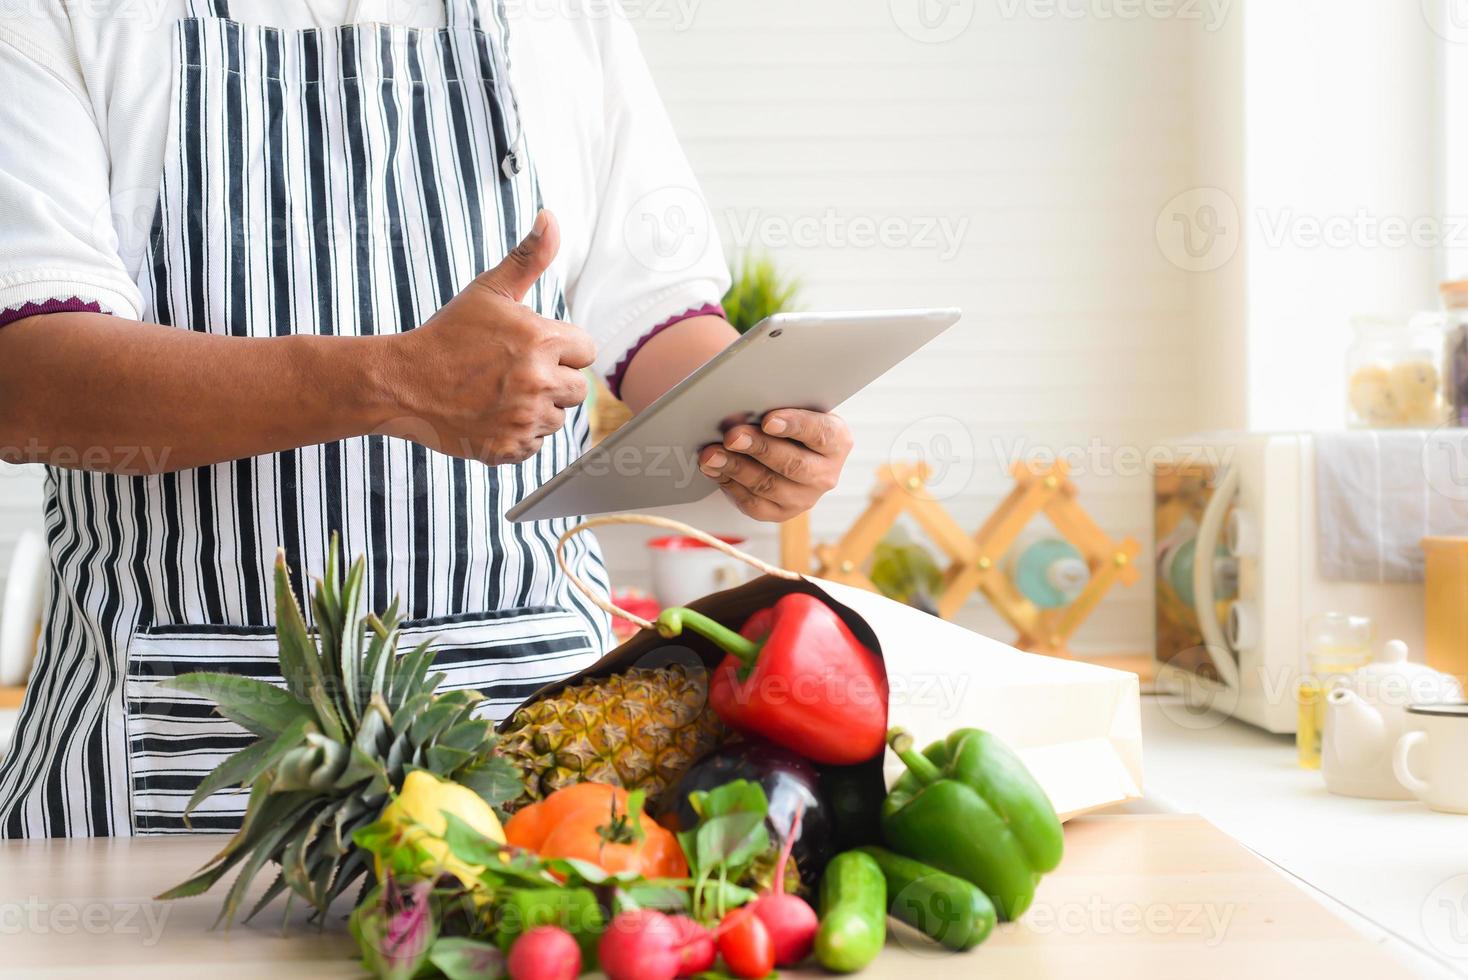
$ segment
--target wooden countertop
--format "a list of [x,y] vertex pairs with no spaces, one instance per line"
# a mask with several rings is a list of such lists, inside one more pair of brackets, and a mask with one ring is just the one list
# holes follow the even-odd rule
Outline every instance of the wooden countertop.
[[[986,944],[962,956],[945,952],[895,927],[886,951],[862,976],[882,980],[918,980],[968,974],[994,977],[1211,978],[1323,976],[1335,980],[1383,980],[1408,974],[1404,967],[1273,868],[1198,816],[1151,814],[1083,817],[1067,825],[1067,856],[1060,869],[1045,879],[1032,909],[1021,922],[1000,926]],[[210,931],[221,895],[162,904],[150,898],[185,877],[219,847],[220,837],[0,841],[0,973],[38,977],[69,976],[226,977],[360,976],[343,921],[335,920],[323,931],[299,923],[284,937],[270,909],[253,925]]]

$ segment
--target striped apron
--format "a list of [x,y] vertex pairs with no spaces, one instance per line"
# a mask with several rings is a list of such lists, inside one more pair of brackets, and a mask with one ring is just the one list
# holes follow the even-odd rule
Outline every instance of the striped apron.
[[[486,694],[488,715],[499,718],[536,687],[588,665],[610,644],[609,623],[556,569],[552,545],[569,520],[511,524],[503,513],[579,453],[588,433],[579,407],[536,457],[517,465],[486,467],[383,436],[370,436],[159,476],[129,477],[51,468],[45,485],[53,599],[13,749],[0,768],[0,836],[122,835],[180,831],[182,808],[201,777],[251,738],[200,702],[159,683],[191,669],[232,670],[279,682],[272,612],[274,552],[284,546],[300,591],[302,569],[320,574],[330,534],[339,531],[347,555],[365,555],[367,600],[379,611],[400,595],[408,643],[433,634],[446,689],[475,688]],[[445,28],[424,31],[371,23],[292,33],[230,21],[224,0],[195,0],[174,34],[175,85],[159,201],[145,259],[136,273],[147,320],[229,336],[362,335],[404,331],[425,320],[480,272],[495,265],[526,232],[542,202],[507,78],[508,37],[502,9],[449,0]],[[193,816],[194,828],[225,831],[237,826],[246,796],[239,790],[217,794]],[[606,589],[606,573],[594,543],[582,535],[568,553],[580,576]],[[566,308],[560,287],[545,276],[525,301],[542,316],[562,317]]]

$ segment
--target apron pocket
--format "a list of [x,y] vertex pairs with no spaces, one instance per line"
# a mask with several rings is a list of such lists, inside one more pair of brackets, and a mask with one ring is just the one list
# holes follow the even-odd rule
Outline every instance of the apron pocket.
[[[249,795],[243,787],[221,790],[199,805],[184,824],[183,808],[203,777],[231,755],[252,743],[255,736],[215,713],[212,701],[165,686],[172,677],[199,670],[243,674],[282,687],[274,630],[268,627],[159,625],[133,636],[125,690],[134,833],[231,832],[238,829]],[[445,675],[438,690],[476,689],[487,697],[478,713],[497,722],[537,689],[593,664],[601,653],[584,618],[571,611],[552,606],[405,621],[401,627],[400,654],[433,636],[436,653],[433,671]]]

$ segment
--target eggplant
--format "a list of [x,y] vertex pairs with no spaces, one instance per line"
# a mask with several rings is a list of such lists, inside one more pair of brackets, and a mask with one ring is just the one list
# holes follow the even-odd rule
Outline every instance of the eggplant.
[[695,791],[707,791],[741,778],[761,785],[770,803],[766,823],[773,840],[783,842],[789,834],[798,807],[801,813],[800,828],[791,851],[801,882],[809,885],[817,881],[833,853],[834,828],[831,805],[823,792],[820,772],[815,764],[793,752],[765,741],[740,739],[728,743],[691,767],[676,785],[668,799],[668,812],[678,830],[695,826],[699,820],[687,797]]

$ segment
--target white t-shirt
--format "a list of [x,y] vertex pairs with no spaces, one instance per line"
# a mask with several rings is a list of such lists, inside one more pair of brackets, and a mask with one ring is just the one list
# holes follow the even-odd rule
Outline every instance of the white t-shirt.
[[[159,189],[175,75],[172,39],[176,20],[189,14],[184,0],[0,0],[0,311],[74,298],[125,318],[140,318],[139,273]],[[702,197],[642,58],[635,35],[618,5],[607,0],[518,0],[509,4],[511,75],[546,205],[560,220],[563,242],[553,270],[564,284],[572,321],[587,329],[598,343],[597,371],[605,377],[651,327],[690,309],[718,302],[728,284],[727,270]],[[247,24],[297,30],[371,21],[426,29],[444,25],[443,5],[421,0],[234,0],[230,15]]]

